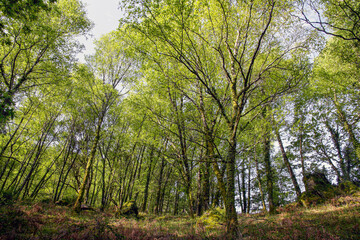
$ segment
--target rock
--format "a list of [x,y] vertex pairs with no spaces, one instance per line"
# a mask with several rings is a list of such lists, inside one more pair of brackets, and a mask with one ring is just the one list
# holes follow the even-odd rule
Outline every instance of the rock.
[[317,205],[323,203],[327,200],[332,198],[338,195],[339,191],[337,187],[333,186],[328,180],[325,175],[325,174],[319,172],[315,172],[313,173],[307,173],[304,177],[304,182],[306,190],[300,197],[299,199],[303,206],[308,207]]
[[127,202],[123,204],[123,205],[120,209],[116,211],[115,216],[118,217],[131,217],[138,218],[138,208],[134,200],[131,200]]
[[56,205],[63,206],[69,206],[67,207],[73,206],[76,200],[77,196],[66,196],[61,199],[55,202]]
[[86,210],[95,211],[95,209],[85,204],[81,204],[81,210]]
[[[307,207],[317,205],[323,203],[328,200],[342,196],[359,194],[360,188],[353,183],[354,182],[346,181],[341,183],[337,186],[332,185],[327,179],[323,173],[316,172],[314,173],[309,173],[304,176],[304,183],[307,190],[301,195],[299,199],[303,206]],[[339,198],[340,201],[343,198]]]
[[200,227],[205,227],[206,230],[209,230],[214,229],[219,225],[223,224],[225,221],[225,209],[219,208],[220,207],[216,208],[210,209],[209,210],[205,212],[202,216],[198,218],[197,222],[197,226]]
[[319,190],[324,189],[331,185],[331,184],[326,177],[324,173],[316,172],[312,173],[309,173],[305,174],[304,178],[304,182],[306,191],[310,191],[310,192]]

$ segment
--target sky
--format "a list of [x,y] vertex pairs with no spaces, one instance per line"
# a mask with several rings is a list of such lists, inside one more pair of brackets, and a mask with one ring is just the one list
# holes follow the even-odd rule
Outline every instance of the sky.
[[78,56],[80,61],[84,62],[84,55],[88,55],[94,52],[94,45],[93,43],[95,39],[99,39],[102,35],[114,30],[118,27],[118,22],[121,16],[121,10],[118,8],[119,0],[81,0],[84,4],[87,12],[88,18],[95,24],[91,32],[92,36],[87,39],[83,37],[79,38],[80,42],[84,44],[86,48],[83,53]]

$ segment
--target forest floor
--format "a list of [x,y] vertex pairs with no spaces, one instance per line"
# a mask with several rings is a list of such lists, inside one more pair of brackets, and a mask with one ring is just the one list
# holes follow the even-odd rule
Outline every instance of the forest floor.
[[[159,216],[140,214],[140,219],[115,218],[114,211],[109,210],[105,212],[96,211],[83,211],[79,214],[74,213],[70,208],[53,204],[38,203],[32,204],[21,202],[0,206],[0,239],[225,239],[225,227],[223,223],[207,224],[203,217],[192,219],[187,216],[178,217],[170,216]],[[305,209],[294,203],[277,209],[277,214],[270,216],[263,214],[255,214],[239,215],[240,228],[244,239],[360,239],[360,192],[354,195],[338,197],[322,205]]]

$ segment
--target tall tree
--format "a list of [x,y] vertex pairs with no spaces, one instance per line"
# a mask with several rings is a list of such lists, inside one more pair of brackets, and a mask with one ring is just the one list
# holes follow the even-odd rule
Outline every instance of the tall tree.
[[[83,5],[78,0],[60,0],[55,4],[48,5],[48,3],[43,1],[36,1],[36,5],[31,5],[29,1],[16,1],[4,5],[3,0],[0,6],[3,11],[5,6],[8,12],[8,17],[5,17],[7,23],[1,26],[3,34],[0,37],[1,42],[0,53],[0,123],[3,124],[9,117],[13,116],[13,110],[17,94],[25,92],[28,88],[61,80],[61,76],[68,75],[67,71],[75,61],[75,54],[81,49],[79,43],[75,38],[76,36],[85,35],[92,25],[87,18]],[[28,9],[22,7],[29,5]]]
[[[283,22],[281,16],[288,13],[283,6],[284,2],[278,4],[274,1],[264,1],[239,2],[215,0],[210,1],[178,1],[174,2],[160,1],[123,1],[123,6],[127,7],[128,13],[122,20],[129,23],[133,30],[138,31],[146,41],[153,44],[146,49],[149,59],[166,66],[166,59],[177,62],[181,68],[186,70],[194,81],[200,83],[219,111],[226,125],[227,155],[225,159],[225,175],[219,175],[218,182],[226,182],[226,189],[222,192],[226,210],[227,228],[230,235],[237,234],[237,218],[235,206],[235,182],[237,141],[238,133],[247,125],[241,119],[278,94],[284,92],[295,85],[302,78],[291,76],[291,72],[283,71],[286,76],[277,84],[278,88],[272,88],[271,94],[255,99],[251,108],[248,108],[248,102],[254,95],[259,85],[271,85],[271,78],[267,78],[268,73],[273,69],[281,66],[287,68],[283,65],[285,57],[295,53],[301,46],[298,41],[293,42],[281,41],[276,38],[276,34],[280,34],[280,27],[291,22]],[[293,65],[302,68],[301,61]],[[226,176],[226,180],[221,178]]]
[[121,39],[119,36],[120,32],[113,32],[104,36],[96,44],[97,48],[94,56],[89,58],[89,64],[91,72],[84,66],[80,68],[79,77],[78,81],[88,80],[87,81],[89,85],[84,88],[91,93],[90,97],[87,102],[96,116],[96,126],[91,150],[87,158],[84,176],[79,190],[77,199],[73,207],[74,211],[80,212],[86,186],[89,190],[90,184],[88,183],[90,173],[93,163],[100,138],[101,131],[104,120],[109,110],[119,99],[133,79],[136,74],[136,70],[135,62],[132,61],[124,50]]

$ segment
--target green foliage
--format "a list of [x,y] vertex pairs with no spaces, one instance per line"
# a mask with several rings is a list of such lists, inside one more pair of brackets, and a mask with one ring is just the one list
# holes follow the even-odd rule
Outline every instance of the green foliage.
[[[60,206],[51,206],[54,213],[44,207],[34,206],[18,211],[20,218],[41,215],[43,222],[51,221],[38,233],[26,230],[34,238],[52,238],[63,228],[61,238],[122,238],[122,233],[132,239],[151,237],[202,239],[221,237],[227,220],[227,227],[236,222],[235,200],[243,186],[250,210],[271,199],[274,205],[282,205],[294,200],[294,191],[285,165],[274,142],[273,129],[279,130],[291,165],[299,180],[300,168],[307,190],[299,199],[307,207],[332,202],[335,207],[357,206],[358,188],[349,181],[333,187],[322,175],[312,179],[305,173],[314,167],[329,166],[329,176],[339,181],[359,179],[359,121],[359,47],[357,41],[344,41],[340,38],[328,38],[326,46],[312,65],[312,44],[322,45],[322,40],[306,29],[294,15],[293,1],[226,1],[222,0],[166,1],[120,1],[127,10],[118,30],[108,33],[95,42],[95,54],[87,57],[87,64],[76,64],[75,54],[82,49],[74,37],[86,33],[91,26],[82,3],[76,0],[42,1],[22,0],[0,1],[1,20],[0,109],[0,205],[9,206],[16,204],[16,199],[41,200],[43,204],[73,205],[76,191],[86,203],[105,212],[82,212],[75,216]],[[306,234],[303,230],[305,222],[293,223],[301,218],[298,208],[298,202],[278,210],[293,214],[280,220],[274,215],[249,226],[260,228],[261,236],[242,226],[245,235],[278,239],[294,236],[298,238],[337,237],[324,226],[324,233],[313,229],[316,219]],[[349,6],[336,0],[323,2],[329,23],[349,27],[358,35],[358,21],[349,21],[357,18],[358,3],[348,0]],[[199,218],[188,220],[171,214],[190,213],[203,208],[205,198],[209,199],[209,205],[223,203],[228,211],[218,208],[208,210]],[[142,209],[164,215],[138,217],[138,210],[134,201],[127,202],[114,214],[105,211],[127,199],[135,199]],[[349,31],[338,29],[336,33],[350,38]],[[235,173],[239,173],[239,183],[235,183]],[[339,217],[340,222],[353,222]],[[120,218],[127,215],[136,219]],[[344,12],[336,12],[339,6]],[[350,6],[356,12],[348,12]]]
[[220,225],[224,224],[226,220],[225,217],[225,209],[218,207],[216,208],[210,209],[203,213],[203,215],[197,219],[197,225],[199,228],[204,227],[205,227],[206,230],[211,230],[215,229]]
[[[16,15],[16,17],[7,18],[7,23],[2,30],[7,33],[3,36],[0,36],[1,66],[0,71],[1,75],[0,84],[0,99],[1,113],[0,120],[3,121],[13,114],[11,110],[17,102],[15,100],[20,93],[27,94],[29,89],[47,84],[58,84],[64,82],[64,76],[68,75],[75,61],[75,55],[81,48],[80,43],[73,37],[81,35],[85,35],[91,27],[91,22],[87,19],[83,4],[76,0],[61,0],[56,3],[52,1],[27,1],[7,1],[11,7],[7,8],[10,12],[8,14]],[[32,7],[26,8],[25,6],[30,4]],[[0,7],[5,7],[1,3]],[[22,17],[23,12],[26,16]]]
[[26,21],[30,21],[35,20],[39,17],[38,13],[43,10],[50,10],[52,6],[57,0],[0,0],[0,13],[2,17],[0,21],[0,27],[1,37],[5,37],[7,33],[4,30],[9,23],[11,19],[19,19],[17,20],[23,19]]
[[354,184],[353,182],[349,181],[344,181],[346,182],[341,182],[338,187],[342,192],[343,190],[343,194],[346,195],[350,195],[355,194],[360,191],[360,187]]

